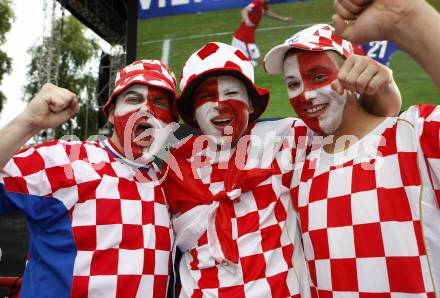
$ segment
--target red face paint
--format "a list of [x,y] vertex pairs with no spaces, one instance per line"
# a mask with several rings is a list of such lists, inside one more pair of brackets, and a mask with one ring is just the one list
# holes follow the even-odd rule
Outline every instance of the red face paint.
[[[153,86],[137,85],[133,85],[118,97],[114,117],[114,127],[120,143],[124,151],[131,150],[131,153],[123,152],[125,156],[132,156],[138,159],[149,147],[154,140],[153,130],[172,122],[173,118],[172,112],[170,106],[170,94],[165,90]],[[150,128],[151,129],[147,135],[140,140],[136,140],[136,136],[142,134]],[[127,143],[130,143],[130,148],[126,148]]]
[[[209,77],[199,85],[194,95],[194,115],[200,127],[204,134],[217,137],[230,136],[232,143],[236,144],[239,139],[247,129],[249,117],[249,101],[247,91],[245,85],[237,78],[230,76]],[[229,129],[232,128],[232,133]]]
[[[324,106],[318,106],[324,104],[328,104],[328,100],[319,98],[317,90],[329,86],[333,81],[337,79],[339,68],[330,58],[326,52],[301,52],[293,56],[289,56],[284,63],[286,83],[291,105],[297,114],[310,128],[319,133],[324,133],[320,125],[319,118],[326,110],[325,108],[316,112],[309,112],[314,108],[318,109]],[[291,83],[296,81],[296,85]],[[292,81],[289,77],[294,78]]]
[[153,116],[167,124],[173,122],[173,117],[172,110],[170,104],[170,93],[163,89],[153,86],[148,86],[147,107],[147,111],[153,115]]

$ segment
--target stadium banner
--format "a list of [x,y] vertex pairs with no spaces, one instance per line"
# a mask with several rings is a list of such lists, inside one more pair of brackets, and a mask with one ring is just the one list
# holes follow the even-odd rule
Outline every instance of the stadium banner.
[[[138,18],[141,19],[153,18],[167,16],[183,14],[220,10],[235,8],[244,7],[252,1],[250,0],[139,0],[138,14]],[[301,0],[270,0],[271,4],[303,1]]]

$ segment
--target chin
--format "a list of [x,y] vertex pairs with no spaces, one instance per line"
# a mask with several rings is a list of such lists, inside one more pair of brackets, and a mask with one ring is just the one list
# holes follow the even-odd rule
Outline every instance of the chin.
[[344,108],[346,102],[345,98],[341,98],[338,100],[331,100],[324,114],[320,115],[319,120],[319,125],[323,132],[328,135],[335,133],[342,123],[342,119]]

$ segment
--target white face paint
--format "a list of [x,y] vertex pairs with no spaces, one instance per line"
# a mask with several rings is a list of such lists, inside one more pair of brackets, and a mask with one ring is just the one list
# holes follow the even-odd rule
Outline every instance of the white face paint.
[[249,106],[250,102],[246,87],[240,79],[231,76],[210,77],[200,84],[195,93],[194,114],[195,119],[203,133],[212,141],[216,144],[222,144],[225,140],[224,136],[228,134],[233,141],[237,141],[241,136],[247,127],[249,116]]
[[314,105],[324,104],[328,103],[327,107],[321,115],[319,115],[319,125],[326,134],[333,134],[339,127],[341,125],[343,112],[347,97],[346,91],[342,96],[332,89],[330,85],[314,90],[315,95],[314,100]]
[[314,53],[306,52],[301,52],[300,54],[290,55],[285,59],[284,64],[285,85],[286,85],[290,102],[298,115],[306,124],[318,133],[331,134],[335,132],[339,127],[342,121],[343,110],[346,103],[347,95],[346,91],[342,96],[331,88],[331,83],[336,79],[339,69],[336,65],[325,52]]
[[134,84],[125,90],[123,93],[119,95],[116,101],[115,112],[115,116],[123,116],[127,114],[141,109],[146,110],[147,105],[148,91],[148,85]]

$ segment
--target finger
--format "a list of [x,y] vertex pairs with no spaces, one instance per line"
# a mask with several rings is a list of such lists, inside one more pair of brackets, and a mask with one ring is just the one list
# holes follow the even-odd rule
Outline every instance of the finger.
[[346,23],[344,19],[343,19],[340,15],[336,14],[332,16],[332,21],[335,26],[335,30],[336,34],[344,39],[351,40],[353,40],[354,32],[353,23]]
[[355,59],[351,59],[351,57],[350,57],[346,60],[345,60],[338,73],[338,75],[337,77],[339,82],[342,86],[344,89],[348,89],[347,86],[347,77],[351,70],[354,66],[355,62]]
[[54,90],[53,91],[50,98],[50,103],[49,105],[52,112],[56,113],[61,111],[65,109],[70,105],[71,101],[76,99],[76,95],[68,90],[63,88],[58,88]]
[[390,76],[389,72],[384,71],[380,71],[373,77],[369,83],[366,88],[366,92],[369,96],[370,95],[376,94],[379,89],[389,84],[392,82],[392,78]]
[[69,106],[64,109],[55,115],[55,119],[56,125],[54,126],[57,126],[65,122],[71,118],[79,112],[80,108],[80,106],[78,101],[75,96],[75,98],[71,100]]
[[347,1],[336,0],[333,2],[333,6],[336,12],[339,16],[345,20],[355,20],[357,16],[357,13],[355,13],[351,12],[349,8],[352,6],[346,7],[348,6],[343,3]]
[[377,75],[379,70],[376,66],[371,67],[371,66],[365,69],[360,75],[356,83],[357,92],[361,94],[366,93],[368,86],[373,78]]
[[334,5],[339,5],[343,7],[349,12],[353,15],[357,16],[360,13],[366,8],[366,6],[363,2],[365,1],[346,0],[337,0],[339,1],[334,1],[338,3]]
[[342,85],[339,80],[336,80],[331,83],[331,88],[335,91],[340,95],[343,95],[344,91],[344,89]]
[[[368,66],[369,61],[365,58],[367,57],[359,57],[359,55],[356,59],[353,54],[353,59],[351,60],[355,61],[354,65],[353,66],[350,70],[346,77],[346,86],[350,91],[355,92],[360,92],[359,89],[360,89],[358,85],[360,76],[365,70]],[[362,82],[360,82],[361,84],[362,86]]]

